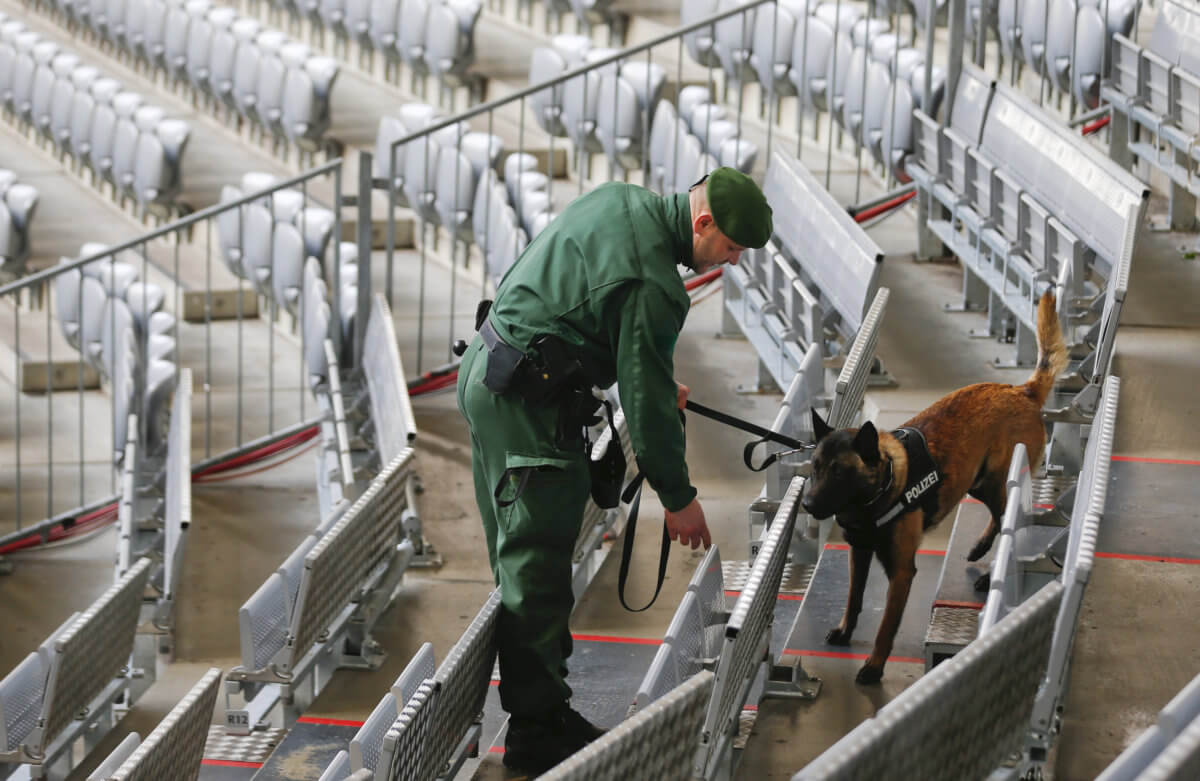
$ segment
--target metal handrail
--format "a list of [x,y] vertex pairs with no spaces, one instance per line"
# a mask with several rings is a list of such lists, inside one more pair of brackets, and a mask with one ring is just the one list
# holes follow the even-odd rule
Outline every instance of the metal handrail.
[[564,72],[558,76],[521,89],[503,97],[484,103],[413,132],[391,143],[389,150],[393,157],[398,147],[479,115],[493,111],[505,105],[522,100],[530,96],[618,61],[626,59],[668,42],[676,40],[690,33],[712,26],[725,19],[743,14],[759,6],[776,4],[776,0],[755,0],[726,11],[711,15],[695,23],[674,29],[635,46],[623,49],[611,55]]
[[249,203],[269,194],[310,180],[340,168],[344,159],[340,157],[266,188],[233,200],[221,202],[192,213],[185,217],[118,245],[106,246],[103,250],[65,264],[60,264],[26,276],[0,287],[0,297],[41,283],[63,273],[74,270],[93,262],[145,244],[163,236],[176,232],[236,207]]

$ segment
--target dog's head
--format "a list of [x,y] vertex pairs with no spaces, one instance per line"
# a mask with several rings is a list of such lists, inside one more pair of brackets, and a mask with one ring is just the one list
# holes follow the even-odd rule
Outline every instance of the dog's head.
[[804,510],[817,519],[823,519],[844,511],[853,506],[865,504],[876,495],[889,478],[887,465],[881,456],[877,431],[872,422],[865,422],[861,428],[833,430],[813,408],[811,412],[814,432],[818,444],[813,454],[811,475],[806,482],[801,501]]

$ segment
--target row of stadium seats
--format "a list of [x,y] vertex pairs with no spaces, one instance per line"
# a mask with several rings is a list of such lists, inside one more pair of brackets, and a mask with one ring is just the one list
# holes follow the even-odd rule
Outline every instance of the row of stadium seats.
[[181,160],[190,134],[187,122],[167,118],[163,109],[146,102],[142,95],[124,89],[119,81],[105,76],[101,71],[81,61],[80,57],[31,31],[18,19],[0,19],[0,97],[7,112],[22,128],[31,128],[40,137],[49,139],[60,154],[69,155],[77,166],[87,166],[97,180],[110,184],[119,200],[134,199],[141,210],[167,214],[178,207],[175,201],[182,188]]

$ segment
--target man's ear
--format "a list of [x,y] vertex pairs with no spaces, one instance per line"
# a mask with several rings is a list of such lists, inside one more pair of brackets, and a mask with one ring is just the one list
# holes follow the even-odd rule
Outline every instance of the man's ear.
[[814,434],[817,442],[821,440],[834,431],[821,417],[813,407],[810,407]]
[[854,448],[864,462],[869,464],[877,462],[880,458],[879,448],[878,433],[872,422],[867,420],[859,430],[854,441]]

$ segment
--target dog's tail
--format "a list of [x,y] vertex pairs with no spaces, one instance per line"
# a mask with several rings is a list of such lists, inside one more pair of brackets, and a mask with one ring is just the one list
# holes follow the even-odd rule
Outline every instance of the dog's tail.
[[1047,290],[1040,300],[1038,307],[1037,330],[1037,340],[1039,351],[1036,369],[1024,386],[1026,391],[1040,406],[1044,404],[1057,377],[1066,366],[1068,359],[1066,344],[1061,329],[1056,307],[1056,298],[1052,290]]

